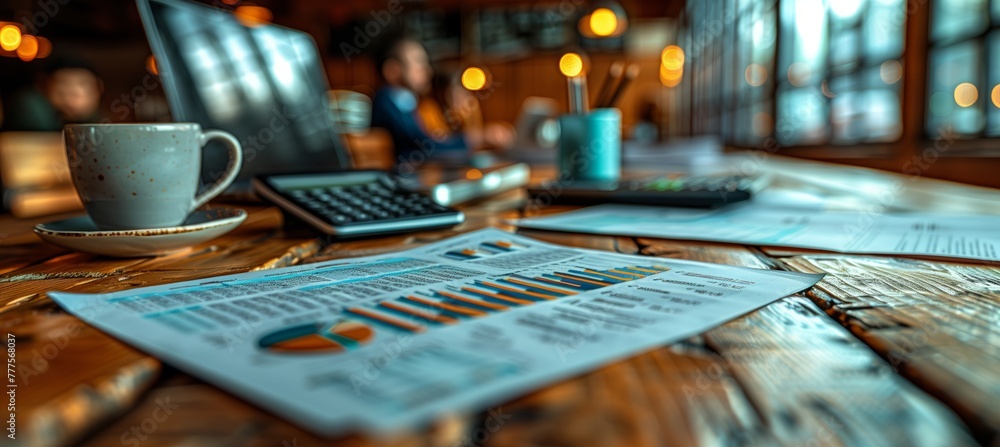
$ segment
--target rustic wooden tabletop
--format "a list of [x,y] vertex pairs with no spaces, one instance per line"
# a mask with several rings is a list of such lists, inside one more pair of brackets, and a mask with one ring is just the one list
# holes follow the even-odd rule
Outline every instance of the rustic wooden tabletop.
[[[249,219],[234,232],[179,253],[153,258],[116,259],[67,251],[41,242],[30,230],[37,223],[0,215],[0,325],[18,341],[17,445],[268,446],[360,445],[489,446],[836,445],[1000,445],[1000,269],[990,264],[815,253],[711,243],[520,230],[521,234],[550,242],[630,254],[687,259],[759,268],[828,273],[827,277],[806,295],[789,297],[693,338],[631,357],[473,414],[451,414],[420,431],[330,440],[317,438],[286,421],[126,345],[63,312],[46,295],[46,291],[100,292],[405,249],[490,225],[516,232],[505,220],[523,215],[520,191],[466,207],[467,222],[453,229],[343,242],[325,240],[297,224],[286,224],[278,209],[261,204],[236,204],[249,212]],[[914,185],[899,199],[950,211],[963,205],[980,211],[992,192],[922,179],[906,179]],[[893,175],[810,164],[852,179],[859,175],[874,182],[893,180]],[[797,168],[776,185],[809,175]],[[553,213],[568,209],[552,206],[540,212]],[[961,204],[947,198],[957,190]]]

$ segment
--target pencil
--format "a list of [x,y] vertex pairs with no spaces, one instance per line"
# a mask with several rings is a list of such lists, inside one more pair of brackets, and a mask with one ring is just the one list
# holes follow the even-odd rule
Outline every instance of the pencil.
[[621,79],[625,66],[623,61],[614,61],[611,65],[607,76],[602,83],[600,87],[595,101],[594,102],[595,107],[601,107],[606,103],[613,91],[617,86]]
[[627,68],[621,81],[611,96],[605,103],[598,106],[603,108],[612,107],[618,101],[625,90],[638,75],[640,69],[638,64],[632,63]]

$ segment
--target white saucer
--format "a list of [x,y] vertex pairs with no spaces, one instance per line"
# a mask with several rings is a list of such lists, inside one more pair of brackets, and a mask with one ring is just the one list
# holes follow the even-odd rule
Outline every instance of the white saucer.
[[77,251],[116,257],[135,257],[164,255],[225,234],[240,225],[247,218],[247,213],[241,209],[213,209],[194,211],[181,226],[153,229],[120,230],[108,231],[99,230],[88,215],[36,225],[33,231],[44,240],[55,245]]

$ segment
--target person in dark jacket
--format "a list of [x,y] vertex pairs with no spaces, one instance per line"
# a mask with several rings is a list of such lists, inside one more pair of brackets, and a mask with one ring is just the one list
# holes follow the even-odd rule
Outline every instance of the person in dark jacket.
[[412,39],[405,38],[395,41],[386,47],[378,62],[381,75],[386,84],[376,92],[373,102],[372,126],[384,128],[391,134],[395,149],[397,165],[404,164],[417,164],[423,160],[432,159],[465,159],[469,154],[469,146],[461,133],[439,135],[436,140],[421,123],[417,109],[420,97],[430,92],[433,72],[427,51],[420,43]]

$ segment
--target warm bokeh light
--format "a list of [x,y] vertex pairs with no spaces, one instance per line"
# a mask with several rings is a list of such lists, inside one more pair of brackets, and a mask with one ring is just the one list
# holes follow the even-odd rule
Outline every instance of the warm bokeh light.
[[481,179],[483,178],[483,174],[480,170],[476,169],[471,169],[467,171],[466,172],[466,178],[470,180],[476,180]]
[[607,8],[597,8],[590,16],[589,24],[592,32],[599,37],[606,37],[612,35],[616,30],[618,26],[618,21],[617,17],[613,11]]
[[683,68],[685,57],[684,52],[678,45],[669,45],[661,52],[661,63],[663,67],[669,70],[679,70]]
[[271,22],[273,15],[271,11],[265,7],[250,5],[244,5],[236,8],[234,14],[238,21],[244,25],[250,27],[258,26],[262,24]]
[[14,25],[7,25],[0,28],[0,48],[7,51],[13,51],[18,48],[22,41],[22,35],[20,29]]
[[36,58],[39,47],[37,39],[33,36],[29,35],[23,35],[19,46],[17,47],[16,52],[19,58],[24,61],[30,61]]
[[880,67],[880,78],[887,84],[893,84],[899,81],[902,76],[902,66],[898,60],[890,60],[882,63]]
[[579,76],[583,71],[583,59],[579,54],[573,53],[566,53],[559,59],[559,67],[560,71],[564,76],[571,77]]
[[995,107],[1000,108],[1000,84],[996,84],[993,88],[991,92],[991,98],[992,102]]
[[752,63],[745,69],[745,78],[747,83],[752,86],[757,87],[763,85],[767,78],[767,70],[763,65],[756,63]]
[[669,79],[674,80],[682,78],[683,70],[670,70],[665,67],[661,66],[660,71],[660,77],[664,79]]
[[469,67],[461,74],[461,84],[467,89],[471,91],[478,91],[482,89],[486,86],[487,80],[486,74],[483,69],[476,67]]
[[962,83],[957,86],[954,91],[954,101],[961,107],[969,107],[976,103],[978,99],[978,89],[971,83],[965,82],[967,83]]
[[792,85],[800,87],[806,85],[812,76],[811,71],[808,65],[802,62],[795,62],[789,66],[787,75],[790,82]]
[[680,84],[681,80],[680,78],[671,80],[672,79],[668,79],[661,77],[661,83],[665,86],[671,88],[676,87]]
[[158,75],[158,68],[155,57],[153,55],[149,55],[146,59],[145,67],[148,72],[154,75]]
[[683,49],[676,45],[668,45],[661,53],[661,64],[659,72],[659,77],[662,84],[667,87],[675,87],[679,85],[683,76],[683,70],[685,57]]
[[659,72],[659,77],[662,84],[667,87],[675,87],[679,85],[683,77],[683,69],[671,70],[661,65]]
[[47,57],[51,54],[52,50],[52,45],[50,40],[44,37],[39,36],[37,37],[38,49],[36,58],[40,59]]

